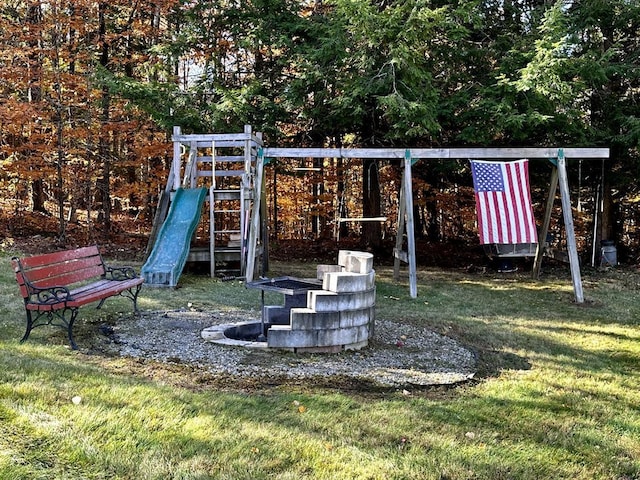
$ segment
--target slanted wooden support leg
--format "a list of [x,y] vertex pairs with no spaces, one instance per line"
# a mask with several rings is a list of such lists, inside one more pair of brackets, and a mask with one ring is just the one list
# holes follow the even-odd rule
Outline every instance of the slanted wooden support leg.
[[405,230],[405,215],[406,207],[405,198],[406,194],[405,189],[405,182],[403,181],[400,188],[398,222],[397,228],[396,243],[393,253],[394,259],[394,272],[393,277],[395,281],[399,281],[400,277],[400,269],[401,261],[408,262],[408,258],[406,256],[406,252],[403,251],[403,238]]
[[540,274],[544,245],[549,228],[556,192],[559,186],[560,190],[561,202],[564,225],[567,238],[567,247],[569,262],[574,290],[574,294],[576,303],[584,303],[584,295],[575,235],[566,167],[566,162],[563,149],[559,149],[552,173],[545,214],[539,234],[539,240],[536,255],[532,272],[532,276],[537,279]]
[[417,272],[415,248],[415,237],[413,211],[412,172],[411,171],[412,159],[407,151],[404,161],[404,175],[405,193],[406,211],[405,209],[406,221],[409,271],[410,293],[411,298],[417,298]]
[[556,165],[554,163],[551,178],[547,199],[547,201],[543,223],[540,229],[536,254],[532,271],[532,275],[534,279],[539,279],[544,251],[544,247],[549,229],[558,183],[558,170]]
[[[417,298],[417,270],[415,254],[415,238],[413,212],[413,202],[412,181],[411,166],[413,161],[408,150],[405,152],[403,175],[400,192],[397,235],[396,238],[396,246],[393,251],[394,261],[394,280],[399,280],[400,262],[402,261],[409,264],[409,272],[410,294],[411,298]],[[407,253],[402,250],[404,232],[406,227],[407,239]]]
[[570,268],[574,290],[574,294],[576,303],[584,303],[584,298],[578,254],[574,228],[569,189],[566,168],[566,163],[563,150],[560,149],[558,155],[558,174],[561,197],[562,209],[567,241],[567,247],[569,258]]

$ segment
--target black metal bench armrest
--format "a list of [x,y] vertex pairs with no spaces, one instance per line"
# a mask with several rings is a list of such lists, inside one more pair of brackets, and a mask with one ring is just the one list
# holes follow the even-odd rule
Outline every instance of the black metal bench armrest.
[[124,267],[116,267],[106,266],[105,278],[109,280],[126,280],[131,279],[139,277],[138,276],[135,270],[131,267],[126,266]]
[[55,304],[72,300],[71,294],[68,288],[61,286],[54,286],[46,288],[40,288],[30,285],[29,288],[30,295],[28,301],[29,303],[41,305],[48,305]]

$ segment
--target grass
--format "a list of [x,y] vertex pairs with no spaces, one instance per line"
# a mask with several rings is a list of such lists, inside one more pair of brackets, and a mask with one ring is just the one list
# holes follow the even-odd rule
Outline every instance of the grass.
[[[343,479],[640,479],[640,393],[639,388],[640,334],[636,309],[640,274],[630,269],[584,272],[586,306],[573,304],[569,272],[546,273],[542,281],[531,281],[525,273],[513,276],[420,269],[418,299],[409,298],[407,285],[393,283],[389,268],[378,267],[377,316],[424,326],[453,337],[478,353],[479,372],[477,381],[453,388],[411,389],[408,395],[398,390],[370,393],[310,384],[257,386],[230,384],[226,388],[199,382],[195,371],[128,359],[109,358],[68,350],[62,329],[39,327],[24,345],[17,342],[22,333],[23,310],[6,252],[0,256],[0,479]],[[192,308],[215,311],[239,309],[259,311],[259,293],[246,290],[242,284],[186,275],[179,290],[143,289],[140,307],[149,310]],[[85,306],[76,330],[79,346],[90,345],[100,322],[127,321],[131,306],[125,299],[110,299],[101,312]],[[272,275],[308,273],[314,266],[275,264]]]

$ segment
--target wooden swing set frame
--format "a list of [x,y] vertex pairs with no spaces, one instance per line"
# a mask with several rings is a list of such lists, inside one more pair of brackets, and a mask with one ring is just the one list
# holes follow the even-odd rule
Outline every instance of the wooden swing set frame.
[[[421,160],[464,159],[486,159],[509,160],[526,158],[531,159],[545,159],[551,161],[553,167],[547,200],[545,214],[539,233],[532,274],[535,279],[539,277],[544,251],[543,247],[549,228],[557,190],[560,186],[561,207],[566,233],[567,250],[576,303],[584,303],[584,298],[574,228],[566,165],[567,159],[608,159],[610,154],[609,148],[430,148],[413,148],[407,149],[385,148],[279,148],[265,147],[259,153],[264,159],[287,158],[343,158],[396,159],[403,162],[403,176],[401,185],[396,243],[394,250],[394,279],[399,280],[401,262],[408,264],[410,293],[412,298],[417,298],[417,278],[415,236],[413,214],[412,165]],[[384,217],[340,219],[342,221],[379,221]],[[403,241],[405,234],[407,239],[407,251],[403,250]]]

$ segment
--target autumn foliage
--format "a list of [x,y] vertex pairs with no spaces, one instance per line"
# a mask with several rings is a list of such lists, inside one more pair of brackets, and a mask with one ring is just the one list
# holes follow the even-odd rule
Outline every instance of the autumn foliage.
[[[42,234],[55,234],[63,242],[69,223],[81,221],[86,237],[95,237],[113,232],[113,211],[134,213],[141,218],[148,217],[159,185],[164,182],[168,148],[166,134],[131,102],[112,94],[101,77],[110,76],[148,78],[154,59],[147,51],[163,34],[158,18],[163,12],[160,5],[145,11],[128,2],[31,2],[5,2],[0,9],[0,158],[2,167],[0,181],[4,213],[13,215],[12,227],[19,228],[25,211],[39,212],[57,218],[54,232],[49,221],[42,225]],[[165,2],[164,10],[172,5]]]
[[[640,79],[637,67],[640,9],[635,2],[473,2],[380,2],[368,0],[332,0],[325,2],[269,0],[202,2],[167,0],[151,2],[68,0],[11,0],[0,3],[0,199],[5,236],[43,235],[61,242],[138,241],[140,250],[151,227],[160,191],[164,188],[172,155],[171,130],[177,124],[186,133],[240,132],[246,123],[263,132],[268,146],[367,147],[378,146],[607,146],[612,148],[612,161],[570,166],[572,196],[581,199],[576,224],[584,226],[585,245],[592,234],[596,202],[604,202],[606,222],[601,234],[626,245],[631,259],[639,248],[635,227],[638,222],[636,171],[639,163],[637,104]],[[270,231],[273,239],[341,240],[363,236],[387,241],[395,236],[400,168],[391,162],[338,159],[291,161],[281,159],[266,168]],[[463,160],[416,165],[413,177],[417,235],[431,243],[449,242],[477,246],[470,173]],[[547,169],[535,167],[531,177],[538,204],[546,191]],[[340,220],[364,216],[383,216],[388,220],[375,224]]]

